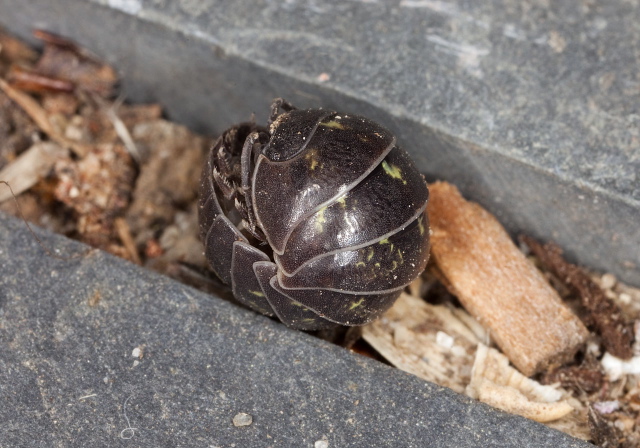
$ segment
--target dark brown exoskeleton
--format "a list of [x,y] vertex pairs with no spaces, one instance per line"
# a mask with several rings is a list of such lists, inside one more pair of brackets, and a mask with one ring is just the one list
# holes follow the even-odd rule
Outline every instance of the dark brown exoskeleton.
[[335,325],[363,325],[377,318],[393,304],[403,289],[424,270],[429,256],[429,228],[426,210],[428,191],[426,183],[405,151],[397,146],[395,137],[386,129],[364,117],[321,109],[299,110],[279,98],[273,105],[268,129],[249,122],[226,130],[212,148],[202,173],[199,210],[200,233],[209,263],[218,276],[231,287],[237,300],[263,314],[277,317],[289,327],[307,330],[326,328]]

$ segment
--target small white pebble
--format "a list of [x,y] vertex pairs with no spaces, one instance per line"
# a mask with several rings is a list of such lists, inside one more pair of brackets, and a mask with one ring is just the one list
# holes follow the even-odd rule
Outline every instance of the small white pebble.
[[614,287],[617,282],[617,281],[616,277],[612,274],[608,273],[601,276],[601,287],[604,289],[610,289]]
[[319,440],[314,443],[314,448],[328,448],[329,446],[328,441],[324,440]]
[[609,289],[605,289],[604,291],[604,295],[608,298],[612,300],[616,300],[617,299],[617,295],[614,291]]
[[439,346],[450,349],[454,344],[454,338],[446,333],[439,330],[436,334],[436,342]]
[[70,140],[74,140],[79,141],[83,139],[83,132],[81,128],[72,124],[71,124],[66,127],[64,134],[65,137]]
[[246,413],[239,413],[234,416],[233,421],[234,426],[238,427],[247,426],[252,424],[252,416]]
[[133,349],[131,356],[137,358],[139,358],[141,354],[141,351],[139,347],[137,347]]
[[605,401],[597,402],[593,403],[593,407],[598,413],[603,414],[609,414],[619,409],[620,403],[616,400],[614,401]]
[[318,75],[317,80],[322,83],[327,81],[330,79],[330,75],[327,73],[320,73],[322,74]]
[[624,433],[628,433],[633,427],[633,420],[629,419],[620,418],[616,420],[615,420],[613,424],[615,427]]
[[594,342],[588,342],[586,348],[586,353],[591,355],[595,357],[599,357],[601,353],[599,344],[598,344]]
[[632,300],[632,298],[629,294],[625,293],[621,293],[618,298],[619,298],[620,301],[625,304],[630,304]]

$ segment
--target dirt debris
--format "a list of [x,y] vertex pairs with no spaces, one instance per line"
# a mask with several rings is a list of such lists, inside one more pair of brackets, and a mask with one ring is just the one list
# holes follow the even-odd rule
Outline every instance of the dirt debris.
[[159,238],[165,228],[173,224],[177,211],[185,209],[196,200],[200,173],[206,151],[210,144],[210,140],[194,134],[185,127],[160,119],[135,124],[132,130],[132,136],[139,148],[142,156],[139,175],[135,187],[134,198],[127,212],[126,217],[137,244],[141,245],[152,238]]
[[[7,34],[0,32],[0,175],[12,185],[27,219],[139,264],[163,271],[182,272],[175,264],[194,263],[197,268],[206,266],[199,241],[186,235],[197,235],[197,224],[179,214],[193,213],[202,161],[211,140],[191,133],[184,127],[162,119],[162,109],[158,104],[128,105],[112,98],[118,80],[114,69],[71,41],[44,31],[36,31],[34,35],[43,41],[44,49],[40,55]],[[9,189],[5,187],[0,192],[0,209],[17,215]],[[175,241],[168,237],[178,228],[180,237]],[[163,248],[157,243],[166,234]],[[149,249],[155,246],[160,252]]]
[[604,386],[606,378],[601,365],[593,358],[588,361],[584,362],[579,366],[563,366],[542,374],[541,381],[542,384],[560,384],[563,388],[571,389],[578,393],[583,392],[589,394],[599,391]]
[[542,245],[529,237],[523,236],[522,239],[535,255],[561,280],[569,287],[574,289],[579,295],[583,306],[588,311],[586,323],[594,326],[598,334],[602,336],[603,343],[608,351],[616,357],[627,360],[633,356],[632,346],[634,341],[634,335],[632,325],[625,320],[619,306],[611,299],[606,296],[603,290],[581,268],[566,261],[562,256],[562,251],[557,245],[550,243]]

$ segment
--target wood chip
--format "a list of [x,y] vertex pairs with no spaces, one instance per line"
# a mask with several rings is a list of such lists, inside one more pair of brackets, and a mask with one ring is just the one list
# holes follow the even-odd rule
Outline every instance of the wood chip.
[[477,204],[465,201],[453,185],[443,182],[430,184],[430,198],[428,206],[429,219],[432,227],[432,255],[438,275],[451,292],[457,295],[464,307],[490,331],[491,336],[516,367],[528,377],[554,363],[562,363],[571,359],[579,347],[585,342],[588,332],[580,321],[562,301],[540,272],[522,254],[496,219]]
[[88,146],[78,142],[75,142],[60,135],[52,125],[50,121],[47,113],[39,103],[32,97],[14,88],[2,79],[0,79],[0,89],[26,112],[40,129],[45,133],[53,140],[63,146],[68,147],[74,151],[79,157],[83,157],[91,150]]
[[594,323],[597,333],[601,335],[603,344],[610,353],[619,358],[629,360],[633,355],[632,346],[634,339],[632,325],[625,321],[621,310],[614,301],[605,296],[603,291],[581,268],[566,261],[562,256],[562,251],[556,244],[548,243],[543,246],[531,238],[522,236],[522,239],[535,255],[562,281],[568,286],[579,293],[582,304],[589,313],[588,320]]
[[10,82],[12,86],[20,90],[38,93],[55,92],[61,92],[70,93],[74,91],[75,85],[69,81],[40,74],[32,70],[19,66],[12,66],[7,76],[7,80]]
[[101,61],[85,49],[77,45],[72,41],[61,36],[41,30],[36,30],[33,35],[45,42],[44,50],[36,66],[36,70],[41,74],[50,77],[70,81],[80,88],[96,93],[104,97],[110,96],[117,81],[117,75],[114,69]]
[[38,53],[29,46],[20,40],[12,36],[5,33],[0,29],[0,57],[12,63],[33,63],[38,57]]
[[380,319],[363,328],[363,338],[386,359],[395,366],[426,380],[445,386],[462,393],[469,381],[476,346],[479,341],[474,332],[447,307],[440,305],[432,305],[419,298],[403,293],[390,310]]
[[[15,195],[25,192],[46,176],[53,168],[56,161],[68,156],[68,151],[64,149],[55,143],[49,142],[41,142],[35,144],[23,153],[14,161],[3,168],[0,172],[0,180],[8,182],[11,186]],[[11,192],[7,187],[0,189],[0,203],[12,198]]]
[[565,401],[558,401],[563,397],[563,392],[550,386],[544,386],[526,377],[509,365],[509,359],[494,349],[479,344],[472,372],[471,382],[466,390],[467,395],[503,410],[526,417],[539,422],[547,422],[557,420],[567,415],[573,411],[573,407]]

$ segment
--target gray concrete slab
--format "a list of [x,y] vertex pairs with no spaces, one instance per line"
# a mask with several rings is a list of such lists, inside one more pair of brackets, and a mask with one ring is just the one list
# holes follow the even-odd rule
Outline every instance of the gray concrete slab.
[[[326,441],[329,447],[519,447],[582,448],[592,446],[520,417],[509,415],[400,371],[286,327],[274,321],[195,290],[124,261],[59,236],[36,230],[45,244],[64,256],[80,254],[80,258],[64,261],[47,256],[21,221],[0,214],[0,446],[5,447],[314,447],[317,441]],[[247,426],[234,426],[233,419],[239,413],[250,414],[253,422]]]
[[0,24],[25,37],[36,25],[75,38],[115,64],[124,76],[125,89],[133,100],[163,102],[170,116],[204,132],[218,132],[255,112],[262,119],[272,98],[281,95],[301,106],[324,106],[368,115],[392,128],[429,178],[454,181],[466,195],[491,209],[514,234],[524,232],[541,239],[552,239],[563,245],[571,259],[596,269],[612,271],[628,282],[640,284],[640,83],[640,63],[637,50],[640,43],[640,5],[624,0],[577,4],[572,1],[540,2],[516,0],[483,2],[415,0],[322,1],[308,0],[165,1],[121,0],[0,0]]

